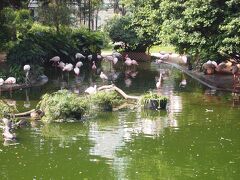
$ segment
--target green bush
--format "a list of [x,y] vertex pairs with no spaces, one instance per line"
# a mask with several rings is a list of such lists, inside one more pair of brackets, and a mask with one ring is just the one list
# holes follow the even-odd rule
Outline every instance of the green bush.
[[91,32],[84,30],[66,28],[62,28],[58,33],[52,29],[48,27],[39,25],[40,24],[35,24],[32,29],[31,29],[23,40],[18,43],[10,50],[8,54],[7,59],[10,64],[19,64],[23,65],[27,63],[30,64],[37,64],[41,65],[48,62],[50,58],[54,56],[58,56],[66,62],[75,62],[75,54],[80,51],[82,54],[87,55],[98,52],[104,47],[104,43],[102,37],[104,36],[98,32]]
[[2,118],[6,116],[6,115],[10,115],[17,112],[17,110],[15,106],[10,106],[5,102],[2,100],[0,100],[0,118]]
[[52,122],[61,120],[66,121],[68,121],[74,118],[75,119],[80,119],[84,115],[88,108],[89,103],[87,99],[84,97],[80,97],[66,90],[61,90],[51,94],[45,94],[40,101],[37,106],[39,108],[44,112],[44,116],[42,119],[43,121]]
[[92,96],[92,102],[100,107],[102,107],[106,104],[113,106],[116,106],[122,103],[122,98],[114,91],[100,91],[98,92]]
[[[156,101],[158,103],[155,105],[159,106],[155,108],[160,109],[166,109],[167,101],[168,103],[168,98],[165,96],[160,95],[156,93],[151,92],[147,92],[149,93],[146,93],[142,96],[140,101],[142,106],[148,107],[149,105],[151,106],[151,102],[152,103],[151,101]],[[150,109],[153,108],[155,107],[153,107],[149,107]]]

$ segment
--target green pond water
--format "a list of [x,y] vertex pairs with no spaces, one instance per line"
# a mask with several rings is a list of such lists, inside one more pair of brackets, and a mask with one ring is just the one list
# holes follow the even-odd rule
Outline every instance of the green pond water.
[[[169,97],[168,111],[156,111],[144,110],[140,107],[124,109],[116,112],[97,112],[93,115],[85,118],[79,122],[44,124],[32,122],[28,126],[16,130],[17,140],[15,144],[8,145],[0,138],[0,179],[57,179],[176,179],[240,179],[240,106],[235,103],[231,93],[220,92],[209,89],[183,74],[176,69],[165,65],[157,65],[153,63],[144,63],[134,71],[124,71],[119,68],[115,73],[109,74],[116,85],[131,95],[139,95],[150,90],[156,91],[155,84],[160,72],[164,73],[161,93]],[[65,73],[63,81],[60,73],[53,69],[48,72],[49,82],[43,86],[15,91],[13,93],[5,92],[1,94],[1,99],[8,99],[11,103],[15,103],[20,111],[26,111],[34,108],[42,95],[47,92],[53,92],[63,87],[80,94],[90,85],[97,84],[98,86],[109,83],[101,80],[97,75],[81,72],[80,77],[76,78],[71,74],[69,82]],[[184,78],[187,83],[185,87],[179,84]],[[104,64],[104,73],[109,70],[108,64]]]

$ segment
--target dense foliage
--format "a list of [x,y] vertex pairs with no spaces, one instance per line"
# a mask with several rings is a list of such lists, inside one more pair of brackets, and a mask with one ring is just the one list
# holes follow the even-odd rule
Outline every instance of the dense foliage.
[[[174,45],[176,47],[176,51],[182,54],[189,54],[194,56],[196,60],[200,60],[205,61],[209,59],[214,60],[219,60],[228,56],[234,57],[238,53],[240,52],[240,31],[239,29],[240,23],[239,19],[240,15],[240,1],[232,0],[201,0],[197,1],[193,0],[183,0],[179,1],[171,0],[152,0],[148,1],[138,0],[131,0],[129,1],[123,0],[123,2],[130,13],[131,17],[131,23],[126,26],[126,27],[140,34],[142,34],[146,37],[151,37],[161,43]],[[115,28],[115,31],[122,31],[124,30]]]
[[41,24],[35,24],[27,34],[25,38],[17,43],[9,52],[7,58],[8,62],[11,64],[15,63],[24,65],[25,63],[32,64],[36,64],[40,65],[44,63],[44,62],[48,62],[51,57],[55,56],[59,56],[65,62],[71,62],[75,61],[75,53],[80,52],[85,55],[86,55],[98,52],[104,47],[104,43],[102,38],[102,34],[99,32],[90,32],[84,29],[72,29],[68,28],[62,29],[58,32],[49,27],[40,25]]
[[109,32],[109,35],[113,42],[123,42],[124,44],[123,50],[128,51],[144,52],[155,43],[157,42],[158,26],[157,20],[152,12],[153,10],[152,6],[147,6],[145,7],[140,7],[134,10],[134,13],[131,13],[124,16],[119,17],[119,16],[114,17],[111,21],[109,21],[105,29]]
[[[156,108],[151,106],[156,106],[157,109],[166,109],[167,101],[168,103],[168,98],[166,96],[160,95],[156,93],[149,91],[151,92],[146,93],[142,96],[140,101],[141,105],[146,106],[144,107],[151,108],[149,109]],[[156,102],[153,102],[154,101]]]
[[95,104],[101,107],[102,106],[105,104],[111,105],[112,106],[116,106],[122,103],[122,98],[114,91],[100,91],[98,92],[92,96],[92,100],[93,104]]
[[0,100],[0,118],[2,118],[6,116],[6,115],[10,115],[17,112],[17,110],[15,106],[10,106],[5,102],[2,100]]
[[18,40],[22,39],[31,27],[32,27],[33,21],[32,17],[30,15],[30,11],[29,11],[25,9],[15,10],[12,8],[4,8],[4,9],[0,11],[0,30],[1,28],[0,35],[0,51],[3,50],[7,50],[11,48]]
[[61,90],[51,94],[45,94],[42,98],[40,102],[38,103],[38,107],[44,112],[44,116],[42,119],[43,121],[52,122],[62,120],[68,121],[74,118],[79,120],[86,112],[88,108],[89,103],[87,99],[85,97],[81,97],[66,90]]

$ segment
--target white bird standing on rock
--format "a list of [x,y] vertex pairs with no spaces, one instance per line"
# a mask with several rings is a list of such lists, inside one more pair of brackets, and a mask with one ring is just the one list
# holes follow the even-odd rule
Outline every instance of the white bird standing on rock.
[[94,87],[91,86],[87,88],[84,92],[90,94],[95,94],[97,91],[97,87],[95,84]]
[[100,74],[100,78],[103,80],[108,80],[108,78],[102,71]]
[[84,55],[80,53],[76,53],[75,58],[78,59],[85,59],[85,56]]

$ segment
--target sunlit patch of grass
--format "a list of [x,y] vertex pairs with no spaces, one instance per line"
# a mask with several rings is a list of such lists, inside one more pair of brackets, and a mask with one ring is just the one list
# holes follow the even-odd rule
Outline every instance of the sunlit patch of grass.
[[173,46],[167,45],[168,46],[160,45],[155,45],[157,46],[152,46],[150,50],[150,53],[154,53],[162,51],[165,52],[173,52],[171,53],[175,52],[175,48]]

